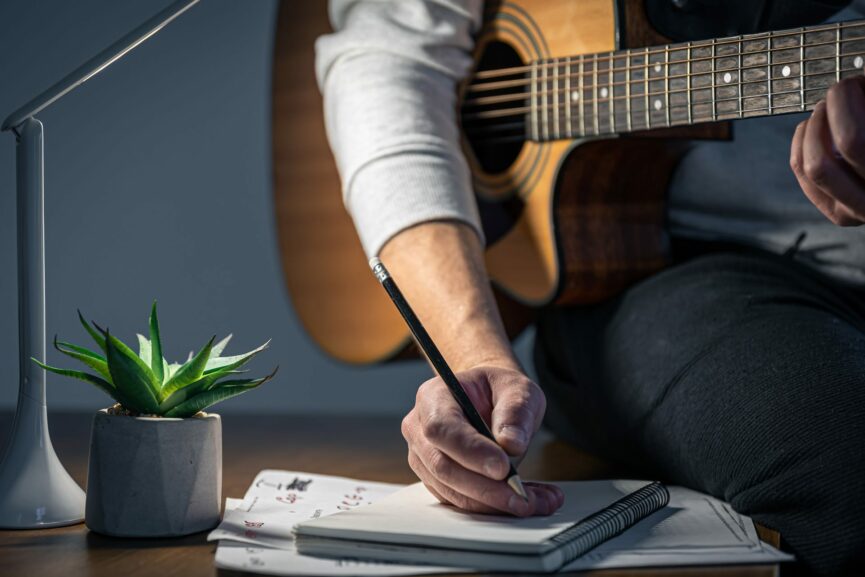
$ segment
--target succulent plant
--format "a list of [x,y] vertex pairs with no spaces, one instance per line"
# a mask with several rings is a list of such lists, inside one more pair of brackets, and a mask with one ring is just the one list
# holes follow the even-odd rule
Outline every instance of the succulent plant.
[[232,335],[216,343],[214,336],[196,355],[191,352],[186,362],[169,364],[163,357],[156,306],[154,301],[149,320],[149,339],[138,333],[139,350],[138,354],[108,331],[93,322],[91,327],[79,310],[78,315],[82,325],[99,347],[103,354],[72,344],[54,339],[54,346],[58,351],[83,363],[95,371],[99,375],[48,366],[36,358],[31,359],[46,370],[88,382],[107,393],[131,414],[171,417],[190,417],[210,406],[259,386],[273,377],[278,367],[269,375],[256,379],[241,378],[225,379],[247,371],[237,370],[267,347],[269,342],[245,354],[225,357],[221,356]]

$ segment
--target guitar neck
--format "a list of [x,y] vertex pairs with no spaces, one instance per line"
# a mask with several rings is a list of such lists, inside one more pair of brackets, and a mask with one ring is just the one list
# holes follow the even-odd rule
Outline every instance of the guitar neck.
[[621,133],[723,120],[774,115],[811,110],[833,84],[845,78],[862,74],[865,67],[865,20],[639,49],[534,61],[523,67],[478,72],[466,89],[462,121],[481,128],[496,140],[519,139],[546,141]]

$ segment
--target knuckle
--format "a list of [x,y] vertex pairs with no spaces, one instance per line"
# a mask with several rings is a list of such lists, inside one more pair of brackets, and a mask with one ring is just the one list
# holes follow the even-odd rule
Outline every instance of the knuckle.
[[433,414],[423,422],[422,427],[423,435],[428,439],[432,441],[437,441],[443,438],[446,434],[447,427],[438,415]]
[[406,441],[410,440],[411,431],[411,427],[412,413],[411,412],[402,419],[401,424],[401,431],[402,435]]
[[803,164],[802,157],[798,150],[794,148],[791,152],[790,159],[790,167],[793,172],[797,177],[802,178],[804,177],[804,169]]
[[431,474],[438,479],[446,480],[450,479],[452,471],[452,466],[447,457],[441,452],[437,450],[433,450],[428,457],[426,465]]
[[812,182],[819,187],[825,186],[828,180],[831,170],[830,162],[825,158],[823,156],[810,159],[804,161],[804,175]]

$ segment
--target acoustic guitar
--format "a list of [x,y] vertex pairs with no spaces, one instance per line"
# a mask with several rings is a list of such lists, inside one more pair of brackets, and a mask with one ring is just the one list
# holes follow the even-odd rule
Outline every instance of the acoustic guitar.
[[[502,310],[510,320],[509,331],[516,334],[531,318],[524,307],[595,303],[611,297],[669,263],[664,199],[673,170],[693,139],[729,138],[728,120],[810,111],[831,85],[848,76],[861,74],[865,65],[865,20],[685,43],[670,44],[650,27],[642,0],[507,0],[487,3],[485,24],[477,39],[475,73],[462,85],[459,119],[487,241],[486,263]],[[287,16],[282,6],[274,71],[274,159],[277,215],[284,275],[297,315],[313,339],[333,357],[357,364],[397,357],[410,343],[409,332],[369,271],[350,219],[344,211],[336,179],[329,180],[330,190],[312,190],[280,169],[298,149],[278,133],[280,120],[288,114],[283,91],[291,79],[279,55],[288,49],[280,45]],[[333,160],[316,158],[317,163],[327,162],[332,172]]]

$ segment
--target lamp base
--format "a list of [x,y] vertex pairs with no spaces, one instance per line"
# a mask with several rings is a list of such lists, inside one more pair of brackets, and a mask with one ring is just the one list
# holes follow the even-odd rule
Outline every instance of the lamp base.
[[0,529],[36,529],[76,524],[83,521],[85,506],[85,493],[70,476],[57,457],[49,436],[46,406],[24,394],[19,394],[17,409],[10,439],[0,467]]

